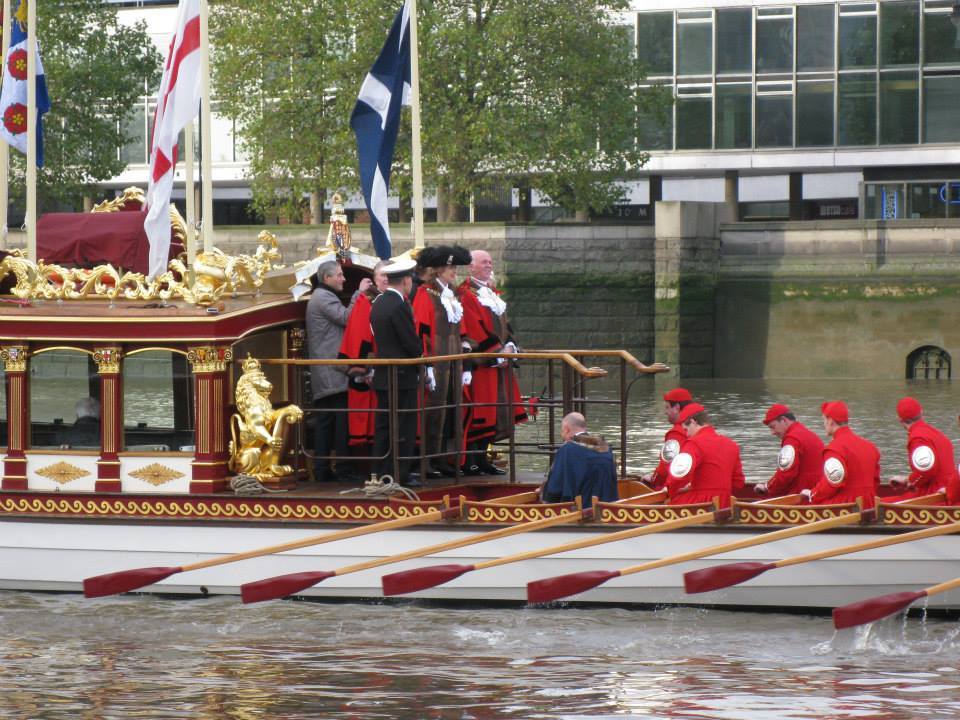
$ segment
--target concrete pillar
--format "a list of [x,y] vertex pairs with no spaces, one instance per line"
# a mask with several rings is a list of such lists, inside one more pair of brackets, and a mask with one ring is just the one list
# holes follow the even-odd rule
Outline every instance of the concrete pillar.
[[649,188],[648,192],[649,198],[649,203],[651,210],[651,220],[655,220],[656,216],[656,204],[662,200],[662,176],[658,175],[651,175],[649,178]]
[[724,172],[724,203],[726,207],[727,217],[728,221],[735,222],[739,220],[739,175],[737,170],[729,170]]
[[673,376],[683,378],[712,377],[716,289],[718,281],[720,248],[718,224],[725,216],[725,204],[689,202],[661,201],[656,205],[654,302],[655,308],[655,358],[671,366]]

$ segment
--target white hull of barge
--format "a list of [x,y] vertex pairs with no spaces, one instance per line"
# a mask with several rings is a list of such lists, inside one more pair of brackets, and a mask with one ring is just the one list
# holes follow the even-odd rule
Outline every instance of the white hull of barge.
[[[615,579],[570,600],[581,602],[628,604],[706,604],[732,607],[829,608],[881,594],[919,589],[957,576],[960,536],[943,536],[771,571],[737,587],[690,596],[683,591],[683,572],[713,565],[741,561],[768,561],[888,537],[888,532],[826,532],[791,538],[706,559],[687,562]],[[311,528],[111,523],[107,524],[67,521],[0,521],[0,588],[9,590],[81,592],[84,577],[148,566],[181,566],[211,558],[300,539],[319,532]],[[525,601],[527,581],[586,570],[612,570],[743,538],[745,532],[712,527],[637,538],[468,573],[444,585],[403,597],[455,601]],[[182,595],[239,594],[240,584],[282,574],[335,569],[484,531],[480,529],[443,526],[390,531],[179,574],[146,588],[145,592]],[[604,530],[556,530],[515,536],[329,579],[300,594],[311,597],[368,599],[382,597],[380,579],[383,574],[436,564],[471,564],[506,555],[571,542]],[[935,595],[928,604],[932,608],[960,610],[960,592]]]

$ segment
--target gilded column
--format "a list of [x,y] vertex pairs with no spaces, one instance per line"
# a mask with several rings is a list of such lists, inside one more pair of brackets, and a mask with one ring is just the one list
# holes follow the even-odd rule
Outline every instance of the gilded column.
[[99,492],[121,492],[119,451],[123,448],[123,404],[121,364],[122,353],[119,347],[94,348],[93,358],[98,367],[101,391],[101,455],[98,461],[98,473],[95,489]]
[[229,400],[228,368],[233,356],[231,348],[224,346],[204,346],[188,348],[187,358],[191,365],[194,379],[195,415],[195,453],[192,469],[191,493],[205,493],[216,492],[224,488],[227,473]]
[[4,459],[4,473],[2,483],[2,490],[27,490],[27,462],[25,452],[29,445],[30,435],[29,388],[28,360],[29,352],[28,347],[21,345],[0,346],[0,359],[4,364],[5,373],[8,435],[7,442],[7,453]]

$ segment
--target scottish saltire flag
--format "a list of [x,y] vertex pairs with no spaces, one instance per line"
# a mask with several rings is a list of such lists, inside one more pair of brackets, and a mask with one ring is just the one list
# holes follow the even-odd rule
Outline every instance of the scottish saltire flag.
[[175,31],[170,46],[158,94],[150,157],[150,173],[146,198],[147,212],[144,227],[149,243],[149,277],[155,277],[165,271],[168,264],[171,233],[169,215],[169,205],[177,156],[178,137],[181,130],[199,114],[201,96],[200,9],[200,0],[180,0]]
[[388,259],[392,255],[387,209],[390,176],[402,105],[410,105],[411,50],[409,25],[411,8],[410,0],[406,1],[394,21],[383,49],[363,83],[351,117],[351,126],[356,134],[361,185],[365,203],[370,215],[372,236],[375,252],[382,259]]
[[[0,93],[0,139],[27,155],[27,0],[21,0],[12,19],[10,46],[4,66],[2,86]],[[38,45],[36,57],[37,163],[39,168],[44,164],[42,117],[51,107]]]

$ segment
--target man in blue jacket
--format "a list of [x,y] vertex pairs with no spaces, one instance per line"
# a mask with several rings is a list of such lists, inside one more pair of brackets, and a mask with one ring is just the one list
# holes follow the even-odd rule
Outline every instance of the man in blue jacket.
[[562,419],[561,435],[565,442],[557,451],[547,479],[541,489],[541,499],[545,502],[570,502],[580,495],[583,507],[590,507],[594,496],[601,501],[612,502],[618,499],[617,477],[613,455],[607,442],[601,436],[588,434],[586,420],[582,414],[573,411]]

